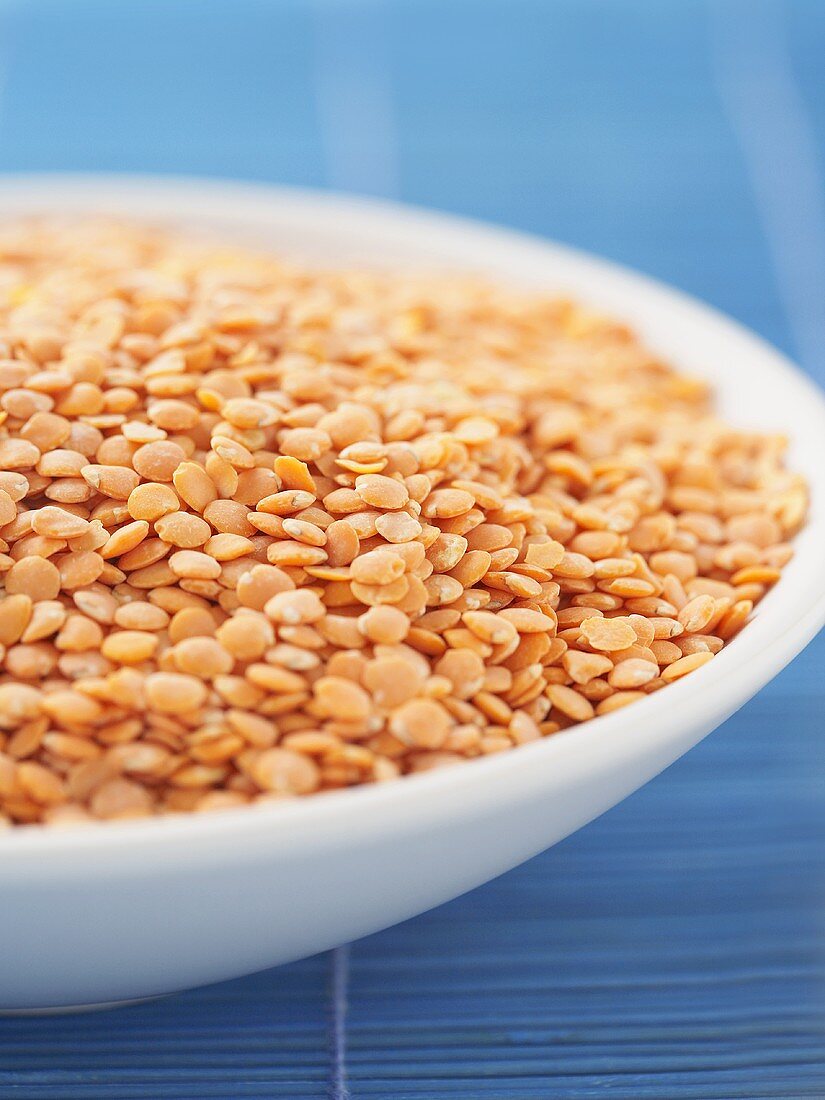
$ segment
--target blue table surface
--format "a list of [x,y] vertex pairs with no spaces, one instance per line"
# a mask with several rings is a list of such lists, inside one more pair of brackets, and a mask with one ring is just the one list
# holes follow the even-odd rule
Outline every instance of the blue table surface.
[[[56,169],[174,172],[258,179],[378,194],[502,222],[605,254],[694,292],[757,329],[825,381],[825,199],[823,183],[825,5],[818,0],[416,0],[179,0],[107,3],[102,0],[0,0],[0,171]],[[712,737],[638,794],[547,853],[449,905],[339,951],[234,982],[99,1016],[0,1020],[0,1097],[53,1100],[351,1097],[505,1100],[604,1096],[636,1100],[825,1096],[825,637]]]

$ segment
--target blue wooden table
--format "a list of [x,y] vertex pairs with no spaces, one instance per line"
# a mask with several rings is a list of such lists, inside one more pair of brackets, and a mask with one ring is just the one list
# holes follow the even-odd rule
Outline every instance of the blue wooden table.
[[[194,172],[342,188],[396,197],[515,225],[612,256],[696,293],[755,327],[825,380],[824,3],[678,0],[313,0],[146,0],[142,4],[32,0],[0,4],[0,170],[56,168]],[[65,1100],[346,1097],[506,1100],[600,1097],[671,1100],[825,1096],[825,642],[821,637],[789,670],[705,743],[640,793],[541,857],[445,907],[338,952],[232,983],[104,1015],[0,1021],[0,1098]]]

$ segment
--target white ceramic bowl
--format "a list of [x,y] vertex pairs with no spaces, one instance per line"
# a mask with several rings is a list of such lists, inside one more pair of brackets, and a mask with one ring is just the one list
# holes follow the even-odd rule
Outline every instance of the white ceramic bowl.
[[707,307],[629,271],[538,240],[430,213],[336,196],[213,182],[46,176],[0,182],[0,217],[31,211],[101,211],[213,227],[231,238],[330,262],[358,262],[483,270],[504,281],[565,291],[632,323],[648,343],[684,369],[713,378],[724,412],[737,423],[787,432],[793,439],[791,463],[806,474],[814,491],[812,520],[798,540],[796,557],[749,627],[709,666],[642,702],[547,740],[460,767],[275,807],[52,831],[25,829],[0,836],[0,1009],[31,1010],[141,998],[229,978],[305,956],[391,925],[467,891],[534,855],[588,822],[650,779],[736,710],[800,651],[825,621],[825,408],[822,394],[774,349]]

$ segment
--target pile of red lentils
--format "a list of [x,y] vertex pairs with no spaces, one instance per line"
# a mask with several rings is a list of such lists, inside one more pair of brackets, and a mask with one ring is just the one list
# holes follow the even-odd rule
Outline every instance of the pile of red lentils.
[[783,466],[784,439],[735,429],[713,417],[706,384],[673,372],[621,325],[566,302],[492,287],[474,279],[306,269],[136,225],[51,220],[0,229],[0,822],[51,824],[222,809],[375,782],[502,752],[632,704],[713,660],[780,574],[806,510],[806,486]]

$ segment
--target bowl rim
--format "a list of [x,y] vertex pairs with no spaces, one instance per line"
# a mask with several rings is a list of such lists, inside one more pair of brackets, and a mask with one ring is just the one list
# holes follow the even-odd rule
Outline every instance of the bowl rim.
[[[815,555],[808,553],[805,565],[794,558],[776,588],[788,596],[782,605],[768,596],[746,629],[707,666],[632,706],[511,751],[382,784],[366,785],[307,798],[203,814],[172,814],[159,817],[51,828],[33,826],[8,828],[0,836],[0,870],[35,871],[31,856],[85,859],[107,853],[121,861],[139,860],[150,863],[165,853],[214,861],[242,850],[248,854],[335,842],[375,833],[427,826],[519,798],[522,793],[552,786],[550,777],[621,766],[628,756],[667,742],[677,745],[691,727],[708,727],[730,714],[801,650],[825,623],[825,569],[815,570]],[[825,440],[825,394],[784,355],[745,327],[700,300],[612,261],[514,230],[412,206],[332,192],[196,177],[105,174],[46,173],[0,176],[0,220],[29,212],[102,210],[141,220],[156,218],[226,224],[237,220],[240,207],[249,223],[274,214],[324,222],[341,218],[400,245],[429,234],[448,240],[472,270],[487,255],[505,255],[548,271],[548,282],[591,278],[618,302],[615,311],[620,321],[628,316],[621,303],[632,297],[654,313],[658,308],[702,332],[718,347],[723,342],[792,395],[810,442]],[[800,470],[817,486],[814,463]],[[817,497],[825,494],[825,480],[820,476]]]

